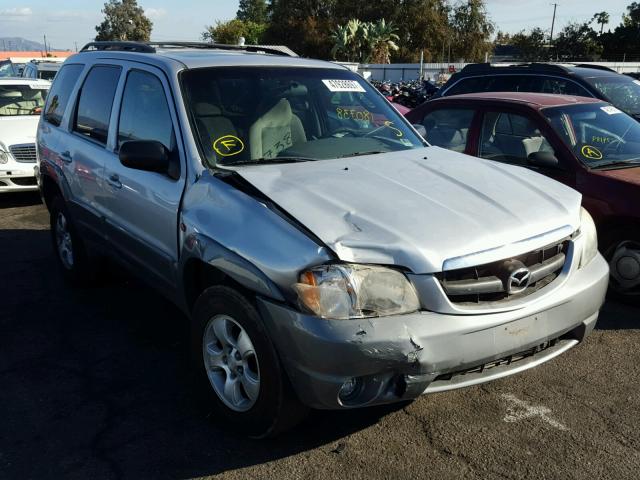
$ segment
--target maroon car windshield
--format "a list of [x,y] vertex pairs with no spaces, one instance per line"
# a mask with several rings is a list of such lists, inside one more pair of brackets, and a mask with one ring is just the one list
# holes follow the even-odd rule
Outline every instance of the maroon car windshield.
[[545,116],[552,126],[572,149],[579,160],[591,168],[621,168],[636,166],[640,163],[640,123],[614,106],[604,103],[589,103],[543,109]]

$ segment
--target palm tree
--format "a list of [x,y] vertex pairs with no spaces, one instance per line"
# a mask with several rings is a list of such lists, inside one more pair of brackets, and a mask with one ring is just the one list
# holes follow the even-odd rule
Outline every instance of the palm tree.
[[608,13],[603,11],[595,14],[592,19],[592,21],[596,21],[596,23],[601,25],[600,34],[601,35],[602,35],[604,27],[604,25],[609,23],[610,17]]
[[373,63],[390,63],[390,55],[392,51],[397,51],[399,48],[396,42],[399,40],[399,36],[395,33],[398,30],[393,26],[392,22],[386,23],[383,18],[377,22],[370,25],[369,29],[370,55],[370,61]]
[[349,34],[349,31],[346,26],[339,26],[331,33],[331,38],[334,45],[331,51],[331,54],[334,59],[338,60],[341,58],[351,61],[350,54],[350,46],[351,38]]

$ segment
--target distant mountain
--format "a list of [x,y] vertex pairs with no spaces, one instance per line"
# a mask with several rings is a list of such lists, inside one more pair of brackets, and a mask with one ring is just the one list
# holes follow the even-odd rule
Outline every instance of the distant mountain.
[[[19,37],[0,37],[0,51],[44,51],[45,49],[44,44],[34,41],[29,40]],[[49,50],[58,50],[52,48],[49,46]]]

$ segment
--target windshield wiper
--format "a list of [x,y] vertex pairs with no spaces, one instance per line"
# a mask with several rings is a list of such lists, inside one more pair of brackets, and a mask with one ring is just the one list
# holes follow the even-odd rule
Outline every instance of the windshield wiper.
[[354,152],[349,154],[341,155],[335,158],[345,158],[361,156],[379,154],[386,153],[388,152],[382,151],[366,151],[362,152]]
[[640,165],[640,157],[635,159],[625,160],[618,160],[596,164],[591,166],[592,169],[618,168],[634,167]]
[[317,160],[313,158],[299,157],[275,157],[273,158],[263,158],[248,160],[237,162],[225,164],[222,166],[229,166],[227,167],[242,165],[250,165],[273,164],[298,163],[299,162],[313,161]]

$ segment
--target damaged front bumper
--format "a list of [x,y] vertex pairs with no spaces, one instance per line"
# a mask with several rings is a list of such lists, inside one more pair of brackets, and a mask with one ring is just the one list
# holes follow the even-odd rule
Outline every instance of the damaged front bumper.
[[[349,408],[413,399],[422,394],[459,388],[485,382],[517,373],[554,358],[583,340],[593,329],[606,293],[608,281],[608,265],[598,254],[587,266],[573,272],[564,284],[551,294],[513,311],[480,315],[449,315],[425,311],[406,315],[356,320],[326,320],[301,313],[283,305],[259,298],[259,307],[291,381],[301,401],[314,408],[332,409]],[[351,385],[349,395],[341,396],[341,389],[345,383]]]

